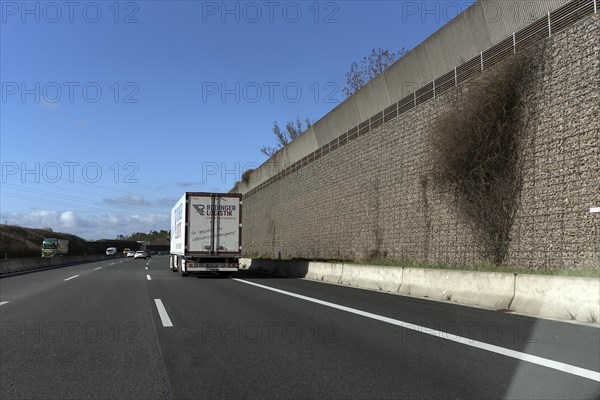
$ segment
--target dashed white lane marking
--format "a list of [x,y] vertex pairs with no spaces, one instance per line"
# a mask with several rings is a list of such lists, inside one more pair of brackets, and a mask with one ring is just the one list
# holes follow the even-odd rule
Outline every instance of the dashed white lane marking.
[[151,276],[150,275],[146,275],[147,280],[151,280]]
[[64,281],[68,281],[72,279],[76,278],[80,275],[77,275],[64,279]]
[[1,303],[0,301],[0,306],[4,305],[10,302],[8,301],[2,301]]
[[165,327],[173,327],[173,325],[163,304],[161,300],[159,299],[154,299],[160,317],[163,325]]
[[148,267],[145,267],[145,270],[148,270]]
[[93,270],[98,270],[102,268],[103,267],[98,267]]
[[600,382],[600,372],[586,369],[517,351],[455,335],[427,328],[414,324],[356,309],[321,300],[274,288],[235,278],[233,280],[250,285],[282,294],[329,307],[398,326],[408,329],[480,349],[535,364],[592,380]]

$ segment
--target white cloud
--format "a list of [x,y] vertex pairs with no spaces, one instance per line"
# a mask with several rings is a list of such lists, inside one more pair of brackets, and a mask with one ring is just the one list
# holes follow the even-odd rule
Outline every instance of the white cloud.
[[22,213],[0,213],[0,221],[15,225],[34,228],[51,227],[54,231],[74,234],[88,240],[107,239],[114,239],[118,234],[129,235],[135,232],[147,232],[154,230],[169,229],[170,223],[169,213],[159,214],[122,214],[108,213],[93,215],[80,215],[74,211],[67,211],[61,212],[45,210],[37,210],[32,212]]
[[116,198],[104,198],[101,202],[111,205],[130,207],[146,207],[151,206],[151,203],[147,202],[143,196],[139,195],[129,195]]
[[81,224],[81,220],[79,220],[74,211],[65,211],[67,212],[63,212],[60,216],[59,221],[62,226],[66,228],[72,228],[76,227]]
[[146,200],[144,196],[138,195],[129,195],[115,198],[105,198],[101,201],[112,206],[126,207],[139,208],[160,207],[158,208],[165,207],[170,208],[176,203],[177,199],[173,198],[160,198],[154,201],[150,201]]
[[[59,217],[59,213],[55,211],[37,210],[23,215],[22,219],[24,224],[28,224],[27,226],[33,224],[37,227],[46,227],[56,223]],[[13,219],[10,217],[6,218],[6,214],[2,214],[2,221],[7,220],[11,223]]]
[[106,215],[108,219],[111,224],[117,224],[119,221],[118,217],[115,215],[110,213]]

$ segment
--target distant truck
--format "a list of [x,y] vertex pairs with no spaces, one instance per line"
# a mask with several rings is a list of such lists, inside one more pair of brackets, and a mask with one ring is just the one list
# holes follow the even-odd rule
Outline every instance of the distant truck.
[[182,277],[191,273],[214,272],[225,275],[238,271],[241,252],[242,228],[241,220],[242,212],[242,202],[240,194],[186,192],[171,210],[170,268],[174,272],[178,271]]
[[112,255],[116,255],[117,253],[117,248],[115,247],[108,247],[106,250],[106,255],[108,256]]
[[45,238],[42,243],[41,250],[41,258],[50,258],[56,256],[64,255],[68,255],[69,249],[69,241],[64,239],[52,238]]

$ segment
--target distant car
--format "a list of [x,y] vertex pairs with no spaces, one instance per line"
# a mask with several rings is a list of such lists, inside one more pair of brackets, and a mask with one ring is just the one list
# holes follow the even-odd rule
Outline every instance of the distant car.
[[149,251],[145,251],[145,257],[150,258],[151,258],[151,252]]
[[132,251],[128,251],[127,254],[127,258],[134,257],[136,253],[137,252]]
[[146,255],[144,251],[138,251],[134,253],[134,259],[142,258],[145,259],[146,257]]

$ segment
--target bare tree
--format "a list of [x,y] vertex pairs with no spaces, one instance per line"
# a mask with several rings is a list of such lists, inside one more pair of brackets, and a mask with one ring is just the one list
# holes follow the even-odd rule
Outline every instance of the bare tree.
[[298,116],[295,121],[289,121],[286,123],[285,132],[281,129],[276,121],[274,122],[273,131],[277,141],[275,147],[268,146],[264,146],[261,148],[261,152],[269,157],[273,155],[280,149],[291,142],[295,138],[299,136],[303,131],[309,128],[312,124],[308,118],[305,119],[306,128],[304,128],[302,122]]
[[407,53],[406,49],[402,48],[396,53],[378,48],[377,50],[373,49],[370,55],[364,57],[358,62],[353,62],[348,72],[346,72],[346,87],[342,88],[344,92],[348,97],[357,91],[378,75],[382,73],[385,69]]

